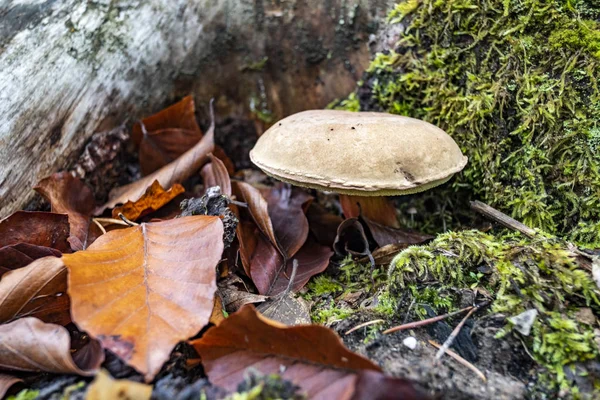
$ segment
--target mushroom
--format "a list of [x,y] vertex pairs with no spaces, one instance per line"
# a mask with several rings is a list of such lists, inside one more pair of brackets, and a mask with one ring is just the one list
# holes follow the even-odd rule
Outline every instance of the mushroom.
[[410,194],[424,191],[444,183],[465,166],[467,159],[452,138],[441,129],[431,124],[417,119],[384,113],[370,112],[353,112],[334,110],[310,110],[288,116],[276,123],[261,136],[250,153],[251,161],[267,174],[277,179],[294,185],[339,193],[341,204],[360,203],[365,216],[385,210],[387,201],[384,197]]

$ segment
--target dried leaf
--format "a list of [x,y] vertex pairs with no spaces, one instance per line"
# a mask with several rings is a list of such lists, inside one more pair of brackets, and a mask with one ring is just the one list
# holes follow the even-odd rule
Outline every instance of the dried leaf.
[[122,230],[107,232],[85,251],[63,256],[64,263],[69,269],[69,294],[71,298],[73,321],[130,365],[145,375],[146,380],[152,380],[176,343],[197,333],[209,320],[213,307],[216,275],[215,270],[223,250],[223,226],[219,217],[205,216],[192,216],[154,223],[146,223]]
[[326,246],[332,247],[337,235],[337,229],[343,220],[340,216],[327,212],[326,209],[315,202],[312,202],[309,207],[306,214],[309,224],[310,231],[313,235],[319,244]]
[[[242,379],[247,367],[251,367],[263,374],[278,373],[283,378],[299,386],[309,399],[352,399],[363,371],[370,371],[379,376],[380,369],[370,361],[346,349],[337,335],[330,329],[316,325],[310,325],[287,327],[261,316],[256,312],[252,306],[246,305],[219,325],[208,330],[203,337],[191,342],[202,358],[204,368],[211,382],[232,392]],[[395,394],[395,398],[416,399],[412,385],[403,380],[404,385]]]
[[306,203],[310,204],[312,197],[302,190],[295,188],[294,189],[288,184],[278,184],[277,186],[261,191],[268,204],[268,213],[272,223],[274,232],[281,249],[286,254],[288,259],[294,256],[304,243],[308,235],[309,227],[303,208]]
[[366,226],[367,226],[375,241],[379,246],[383,246],[391,244],[419,244],[429,240],[433,239],[433,236],[419,233],[418,232],[400,229],[396,229],[385,225],[382,225],[365,217],[360,217],[359,220],[362,220]]
[[213,308],[209,321],[211,323],[214,325],[220,324],[225,318],[223,311],[224,312],[223,304],[219,295],[215,295]]
[[340,195],[340,204],[346,218],[356,218],[361,215],[377,223],[394,228],[400,228],[394,204],[388,198],[380,196],[372,196],[368,197],[344,195]]
[[290,292],[259,305],[255,308],[265,317],[289,326],[297,325],[310,324],[311,322],[310,311],[310,305],[302,298],[297,296]]
[[232,313],[236,311],[244,305],[246,304],[261,303],[265,301],[270,297],[267,296],[259,295],[248,292],[234,289],[226,288],[220,288],[219,293],[221,297],[223,302],[223,306],[227,312]]
[[4,397],[10,388],[14,385],[20,382],[22,382],[22,379],[6,374],[0,373],[0,399],[4,398]]
[[0,325],[0,369],[7,370],[76,374],[84,376],[94,376],[104,359],[104,353],[98,342],[92,341],[88,344],[89,348],[84,351],[86,357],[79,357],[77,352],[72,357],[71,348],[71,341],[69,333],[64,327],[58,325],[45,323],[33,317],[26,317],[7,324]]
[[208,159],[208,154],[214,150],[214,121],[206,134],[195,146],[191,148],[175,160],[149,175],[135,182],[112,190],[109,196],[110,200],[104,205],[96,210],[96,215],[101,214],[106,208],[113,208],[118,204],[124,204],[128,201],[134,201],[140,198],[154,181],[158,181],[162,187],[171,187],[176,183],[181,183],[197,172],[204,164]]
[[248,211],[253,220],[260,230],[268,239],[272,245],[282,252],[280,246],[278,245],[275,233],[269,214],[267,201],[263,197],[260,191],[254,187],[244,182],[236,181],[232,187],[233,193],[239,201],[247,203],[248,207]]
[[71,252],[71,248],[67,240],[69,237],[69,222],[68,215],[45,212],[36,212],[18,211],[0,221],[0,247],[4,247],[21,243],[27,243],[56,249],[63,253]]
[[114,208],[112,212],[113,218],[118,218],[120,212],[129,220],[134,221],[161,208],[180,194],[186,192],[183,186],[177,183],[175,184],[167,191],[156,181],[154,181],[141,198],[134,202],[130,201],[119,207]]
[[52,208],[52,212],[68,215],[70,228],[70,235],[68,240],[73,250],[80,250],[84,249],[96,239],[101,233],[94,224],[91,231],[90,229],[91,216],[95,207],[95,202],[93,193],[90,188],[80,180],[67,172],[60,172],[41,180],[34,189],[46,198],[50,203]]
[[210,187],[219,186],[221,189],[221,193],[231,198],[232,191],[230,178],[227,169],[222,161],[211,154],[210,153],[209,158],[211,162],[203,167],[201,173],[205,190]]
[[[404,243],[397,243],[383,246],[373,251],[372,256],[375,262],[375,265],[388,265],[396,254],[410,246]],[[370,261],[369,256],[364,257],[359,259],[358,262],[363,263],[369,263]]]
[[87,389],[85,400],[106,400],[110,399],[119,400],[149,400],[152,393],[152,386],[137,382],[126,380],[114,380],[105,370],[101,370],[96,376],[94,380]]
[[3,275],[0,281],[0,324],[26,316],[34,316],[45,322],[50,322],[65,325],[71,321],[69,310],[69,298],[66,293],[67,287],[67,271],[61,259],[54,257],[46,257],[37,260],[25,267],[11,271]]
[[32,262],[37,259],[49,256],[59,257],[63,254],[58,250],[47,247],[39,246],[26,243],[16,243],[16,244],[0,248],[0,277],[9,271],[27,266]]
[[366,234],[362,225],[357,218],[348,218],[339,225],[337,235],[333,247],[337,255],[343,257],[349,254],[365,256],[370,254],[370,250],[368,240]]

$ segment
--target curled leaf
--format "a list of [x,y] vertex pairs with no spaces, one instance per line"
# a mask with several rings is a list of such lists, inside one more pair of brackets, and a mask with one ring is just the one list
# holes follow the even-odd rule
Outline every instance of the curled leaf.
[[67,287],[67,271],[61,259],[56,257],[46,257],[37,260],[25,267],[11,271],[3,275],[0,281],[0,324],[26,316],[34,316],[46,322],[51,322],[63,325],[68,324],[71,320],[69,312],[69,299],[66,293]]
[[69,294],[71,298],[73,321],[130,365],[145,375],[148,382],[155,376],[177,342],[195,334],[207,324],[211,315],[216,287],[216,268],[223,250],[223,225],[219,217],[205,216],[191,216],[153,223],[144,223],[138,226],[110,232],[102,236],[87,250],[68,255],[62,259],[69,270]]
[[91,341],[87,344],[88,348],[80,351],[85,352],[85,357],[79,357],[77,351],[72,357],[71,348],[71,342],[69,332],[63,327],[58,325],[45,323],[33,317],[26,317],[7,324],[0,325],[0,369],[7,370],[76,374],[84,376],[94,376],[104,359],[104,352],[97,341]]
[[169,190],[165,191],[158,181],[154,181],[150,187],[146,191],[143,196],[134,202],[130,201],[119,207],[114,208],[112,212],[113,218],[118,218],[120,212],[129,220],[134,221],[161,208],[172,200],[177,196],[185,191],[184,187],[176,182]]
[[211,161],[210,163],[204,166],[201,172],[205,190],[210,187],[217,186],[221,187],[221,193],[229,197],[232,195],[231,181],[227,169],[222,161],[218,158],[210,154],[209,157]]

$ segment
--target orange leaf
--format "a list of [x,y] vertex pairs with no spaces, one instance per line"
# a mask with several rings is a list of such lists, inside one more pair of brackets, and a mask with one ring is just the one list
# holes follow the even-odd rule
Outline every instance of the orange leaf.
[[102,236],[85,251],[62,257],[69,270],[69,293],[72,304],[72,317],[74,322],[129,364],[144,374],[148,381],[154,377],[168,357],[175,344],[195,334],[207,324],[211,315],[216,287],[216,274],[215,269],[223,251],[223,224],[217,216],[191,216],[153,223],[144,223],[138,226],[110,232]]
[[154,181],[158,181],[162,187],[171,187],[176,183],[181,183],[197,172],[208,159],[208,154],[214,150],[214,120],[210,128],[205,136],[195,146],[191,148],[175,160],[149,175],[139,180],[127,185],[112,190],[109,196],[110,200],[105,204],[94,212],[100,215],[106,208],[113,208],[118,204],[123,204],[129,201],[134,201],[140,198]]
[[0,325],[0,369],[20,371],[38,371],[58,373],[76,374],[86,376],[94,375],[104,359],[104,353],[98,342],[92,340],[72,356],[71,349],[71,341],[69,333],[64,327],[53,324],[47,324],[35,318],[29,317],[20,319],[5,325]]
[[41,180],[34,189],[45,197],[50,203],[52,207],[52,212],[64,214],[68,214],[70,229],[70,236],[68,240],[73,250],[81,250],[86,248],[101,232],[96,231],[96,226],[93,227],[94,231],[90,230],[91,216],[95,208],[93,192],[82,181],[67,172],[60,172]]
[[177,183],[175,184],[167,191],[156,181],[154,181],[141,198],[134,202],[129,201],[122,206],[113,209],[112,214],[113,218],[118,218],[118,214],[121,213],[129,220],[134,221],[148,214],[157,210],[168,203],[181,193],[186,192],[183,186]]
[[34,316],[46,322],[51,322],[63,325],[68,324],[71,320],[69,312],[69,299],[66,293],[67,287],[67,271],[61,259],[53,256],[39,259],[33,262],[28,266],[11,271],[3,275],[0,281],[0,324],[26,316]]
[[[252,305],[245,305],[237,312],[231,315],[217,326],[210,328],[201,338],[191,342],[201,357],[204,368],[211,382],[232,392],[242,379],[247,368],[251,367],[263,374],[276,373],[298,385],[309,399],[352,399],[358,382],[368,376],[386,379],[380,372],[380,368],[367,359],[348,350],[336,333],[326,327],[315,325],[303,325],[287,327],[258,314]],[[409,399],[417,399],[415,390],[410,382],[403,380],[392,380],[396,382],[395,390],[396,398]]]

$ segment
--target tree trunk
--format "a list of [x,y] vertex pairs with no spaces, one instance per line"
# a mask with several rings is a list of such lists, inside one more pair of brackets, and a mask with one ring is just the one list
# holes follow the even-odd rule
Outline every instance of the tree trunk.
[[309,108],[319,108],[353,90],[369,59],[368,41],[391,0],[132,0],[94,1],[72,0],[6,0],[0,11],[0,215],[5,216],[26,204],[33,194],[31,187],[40,179],[67,166],[93,133],[151,113],[189,93],[194,94],[199,108],[204,106],[215,96],[218,116],[246,117],[252,115],[267,124],[287,114]]

